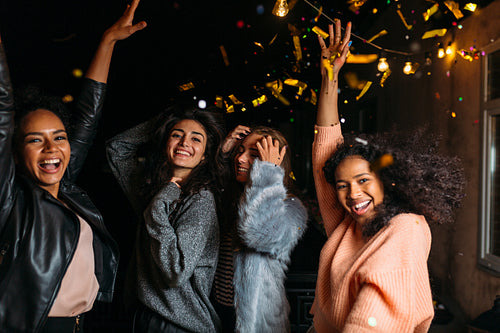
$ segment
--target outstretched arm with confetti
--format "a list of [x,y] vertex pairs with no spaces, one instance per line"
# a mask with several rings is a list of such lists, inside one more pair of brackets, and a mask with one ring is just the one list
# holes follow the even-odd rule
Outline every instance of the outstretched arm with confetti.
[[349,22],[346,27],[346,31],[343,40],[341,40],[341,24],[340,20],[336,20],[335,25],[335,33],[333,25],[329,25],[329,44],[327,47],[322,37],[318,34],[318,38],[321,49],[321,59],[320,63],[322,79],[317,118],[317,126],[332,126],[339,123],[338,110],[338,76],[341,68],[345,63],[349,49],[351,32],[351,23]]

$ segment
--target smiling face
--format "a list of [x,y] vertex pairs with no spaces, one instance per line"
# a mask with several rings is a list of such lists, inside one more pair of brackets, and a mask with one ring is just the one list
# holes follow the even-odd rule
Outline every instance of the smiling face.
[[27,175],[40,186],[57,198],[60,182],[69,163],[71,151],[66,131],[62,121],[53,113],[47,110],[41,109],[37,109],[24,117],[21,121],[19,129],[18,158],[18,162]]
[[384,196],[383,184],[377,174],[371,171],[369,162],[360,156],[349,156],[342,160],[335,170],[335,187],[337,195],[339,201],[356,222],[362,225],[375,216],[375,207],[383,202]]
[[187,177],[192,170],[199,165],[201,161],[205,159],[205,152],[207,136],[203,126],[195,120],[185,119],[177,123],[170,132],[166,149],[167,158],[173,169],[173,173],[172,176],[183,178]]
[[247,183],[249,179],[249,175],[250,169],[255,159],[260,157],[256,144],[256,143],[261,140],[263,136],[258,134],[249,134],[244,140],[239,147],[236,155],[234,161],[234,166],[235,170],[236,180],[241,183]]

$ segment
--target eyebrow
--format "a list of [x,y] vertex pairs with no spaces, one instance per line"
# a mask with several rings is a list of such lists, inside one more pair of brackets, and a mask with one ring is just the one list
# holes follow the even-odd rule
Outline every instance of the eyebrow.
[[[190,132],[193,134],[202,136],[204,139],[204,135],[202,133],[194,131]],[[172,131],[172,132],[174,131],[178,131],[184,133],[186,132],[182,129],[175,129],[175,127]]]
[[[370,173],[361,173],[359,174],[354,176],[353,178],[357,179],[363,176],[367,176],[366,175],[370,176]],[[344,182],[348,182],[347,181],[343,180],[338,180],[334,183]]]
[[[27,138],[25,137],[32,135],[39,136],[43,136],[43,133],[41,132],[30,132],[23,135],[23,138]],[[55,134],[66,133],[66,130],[60,129],[61,130],[56,130],[52,132],[51,133],[51,134]]]

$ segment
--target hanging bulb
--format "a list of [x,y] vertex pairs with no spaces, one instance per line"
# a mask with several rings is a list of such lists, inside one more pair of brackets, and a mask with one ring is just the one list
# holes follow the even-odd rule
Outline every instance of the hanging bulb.
[[453,52],[452,45],[450,44],[452,44],[451,40],[448,44],[447,48],[446,49],[446,53],[447,55],[451,55]]
[[379,57],[379,62],[377,67],[380,72],[384,72],[388,70],[389,68],[389,64],[388,66],[387,59],[385,57],[381,57],[380,59]]
[[272,13],[274,15],[279,17],[283,17],[287,15],[289,11],[288,4],[286,0],[277,0],[273,8]]
[[426,52],[425,55],[425,64],[426,66],[430,66],[432,63],[431,54],[430,52]]
[[410,75],[412,70],[412,63],[410,61],[406,61],[408,62],[405,62],[405,66],[403,68],[403,73],[407,75]]
[[442,43],[438,43],[438,58],[444,58],[446,54]]

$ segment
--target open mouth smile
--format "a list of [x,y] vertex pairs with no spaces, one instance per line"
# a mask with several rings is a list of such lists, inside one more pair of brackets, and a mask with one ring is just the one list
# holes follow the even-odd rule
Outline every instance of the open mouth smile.
[[61,164],[61,160],[57,158],[53,159],[50,159],[44,160],[38,163],[39,168],[44,171],[50,173],[57,172]]

